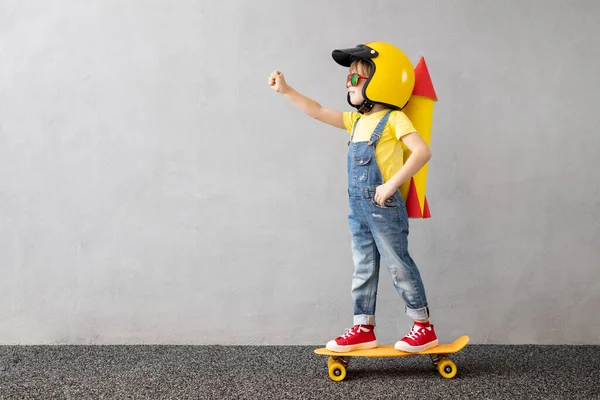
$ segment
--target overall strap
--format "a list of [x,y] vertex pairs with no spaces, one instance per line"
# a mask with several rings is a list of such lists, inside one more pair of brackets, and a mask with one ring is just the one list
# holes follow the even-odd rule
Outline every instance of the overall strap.
[[351,134],[351,136],[347,144],[349,146],[353,139],[354,134],[357,126],[360,119],[360,117],[358,117],[354,123],[353,128]]
[[382,117],[371,136],[370,141],[369,139],[368,145],[371,146],[377,143],[389,118],[389,117],[393,110],[390,110]]

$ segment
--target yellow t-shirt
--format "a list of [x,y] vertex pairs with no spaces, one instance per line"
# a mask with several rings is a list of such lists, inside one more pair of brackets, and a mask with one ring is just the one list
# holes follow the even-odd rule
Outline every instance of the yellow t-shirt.
[[[410,151],[399,138],[416,131],[410,119],[401,111],[396,110],[391,113],[382,133],[381,137],[377,143],[375,151],[376,159],[385,183],[403,166],[405,152]],[[367,115],[362,115],[357,112],[343,112],[343,118],[344,124],[349,134],[351,134],[356,119],[360,118],[353,138],[353,142],[369,141],[371,136],[380,120],[390,110],[383,110]]]

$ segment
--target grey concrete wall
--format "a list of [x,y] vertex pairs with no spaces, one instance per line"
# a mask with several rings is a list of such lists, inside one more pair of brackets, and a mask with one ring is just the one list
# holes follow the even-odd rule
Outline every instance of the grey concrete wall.
[[[332,49],[378,40],[397,44],[415,63],[425,55],[440,100],[435,109],[428,193],[433,219],[411,222],[410,249],[423,274],[438,335],[443,342],[468,333],[475,343],[519,344],[600,343],[599,195],[600,57],[599,2],[589,1],[310,1],[34,1],[0,0],[0,344],[127,344],[131,343],[208,344],[322,344],[352,325],[350,282],[352,271],[345,182],[346,134],[306,117],[267,86],[268,73],[278,67],[291,85],[327,106],[347,110],[344,83],[346,71],[331,60]],[[378,316],[380,342],[396,341],[410,325],[385,269],[381,274]]]

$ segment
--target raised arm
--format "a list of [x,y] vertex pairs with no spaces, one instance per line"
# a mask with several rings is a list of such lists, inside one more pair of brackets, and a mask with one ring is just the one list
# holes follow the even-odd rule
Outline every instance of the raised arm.
[[272,89],[281,94],[289,100],[304,113],[320,121],[341,129],[346,129],[343,122],[342,112],[335,110],[326,108],[322,106],[316,101],[300,93],[287,84],[282,73],[278,71],[273,71],[269,77],[269,82],[268,82]]

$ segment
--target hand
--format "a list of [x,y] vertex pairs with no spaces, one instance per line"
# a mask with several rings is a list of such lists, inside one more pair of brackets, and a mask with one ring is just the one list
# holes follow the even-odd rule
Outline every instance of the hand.
[[281,94],[285,93],[289,88],[282,73],[276,70],[270,74],[268,82],[272,89]]
[[385,201],[394,194],[397,189],[397,188],[392,186],[387,183],[382,185],[381,185],[376,188],[376,192],[374,200],[378,204],[382,207],[385,207]]

